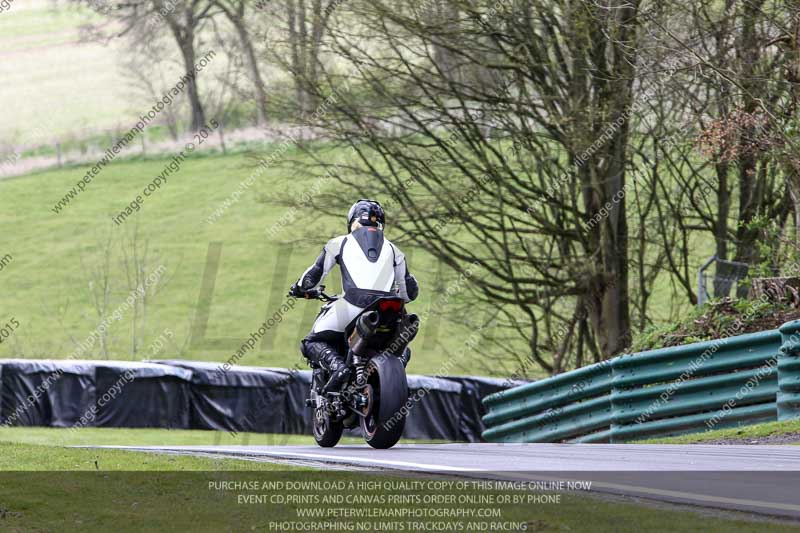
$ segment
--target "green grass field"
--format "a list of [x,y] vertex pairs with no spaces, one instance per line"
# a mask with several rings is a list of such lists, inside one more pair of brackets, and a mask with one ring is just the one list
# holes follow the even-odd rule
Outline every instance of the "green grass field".
[[[286,445],[301,444],[308,445],[314,443],[312,436],[219,431],[113,428],[81,428],[73,430],[65,428],[35,427],[10,427],[0,429],[0,442],[11,444],[24,444],[42,446],[126,445],[139,445],[143,446],[160,445]],[[0,457],[0,470],[29,469],[40,469],[49,466],[40,461],[16,463]],[[344,436],[341,443],[363,443],[363,439]]]
[[[138,233],[140,258],[146,242],[148,257],[140,266],[145,277],[163,264],[165,271],[144,310],[123,309],[121,319],[110,324],[106,350],[97,341],[91,349],[78,354],[80,359],[126,359],[178,358],[213,361],[226,361],[259,325],[283,305],[287,288],[316,257],[326,241],[343,230],[342,220],[320,216],[309,210],[298,210],[291,223],[269,237],[265,231],[284,217],[288,209],[258,202],[257,190],[292,189],[299,193],[314,185],[315,176],[298,178],[279,166],[269,169],[212,225],[205,221],[253,170],[251,160],[242,154],[189,158],[158,192],[146,200],[139,213],[118,226],[111,221],[170,160],[132,160],[115,162],[100,174],[58,215],[51,208],[87,172],[85,166],[66,168],[0,181],[0,227],[4,228],[0,257],[11,256],[0,272],[3,305],[0,325],[15,319],[20,325],[0,346],[0,357],[65,358],[99,326],[98,301],[107,316],[119,308],[137,285],[128,281],[125,265],[131,266],[133,236]],[[435,374],[453,357],[450,374],[504,374],[483,361],[484,348],[465,349],[471,326],[481,317],[465,317],[458,308],[460,294],[456,294],[432,315],[413,344],[414,354],[409,372]],[[319,310],[318,302],[299,301],[239,364],[284,367],[301,362],[298,345]],[[422,287],[420,298],[409,307],[419,313],[430,307],[437,286],[446,286],[449,273],[439,281],[437,262],[420,250],[405,248],[411,266]],[[221,256],[204,333],[191,333],[199,331],[198,302],[210,243],[221,243]],[[326,282],[333,293],[340,289],[338,273]],[[163,349],[151,345],[160,337],[167,340]],[[390,222],[386,236],[394,239]],[[292,149],[285,159],[296,157]]]
[[[99,22],[99,17],[86,8],[72,5],[53,9],[50,2],[42,0],[18,1],[0,17],[0,97],[3,102],[15,102],[5,108],[4,115],[6,122],[0,141],[12,141],[41,144],[66,135],[82,135],[89,128],[93,130],[116,126],[129,112],[132,119],[137,108],[143,106],[146,100],[140,95],[132,95],[130,82],[120,70],[116,55],[120,43],[80,42],[80,25]],[[46,139],[36,133],[40,129],[47,130],[49,134]]]
[[[11,7],[0,14],[0,101],[14,103],[4,107],[4,127],[0,134],[0,151],[4,143],[43,146],[52,150],[57,139],[68,150],[108,131],[127,131],[155,102],[155,96],[173,86],[186,70],[180,60],[179,50],[167,28],[163,28],[159,42],[163,47],[158,56],[159,63],[145,57],[133,67],[127,65],[129,39],[116,38],[123,28],[84,5],[73,2],[59,2],[56,7],[51,0],[15,0]],[[225,53],[215,41],[207,27],[199,44],[198,57],[212,49],[219,53],[199,77],[200,88],[207,102],[213,100],[221,93],[217,75],[225,71]],[[157,140],[164,132],[147,129],[148,140]],[[139,75],[147,75],[153,87],[145,89]],[[185,101],[179,100],[175,105],[180,114],[185,108]]]

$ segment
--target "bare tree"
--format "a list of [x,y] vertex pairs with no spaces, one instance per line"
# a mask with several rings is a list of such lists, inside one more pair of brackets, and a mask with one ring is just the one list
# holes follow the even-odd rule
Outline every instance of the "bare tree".
[[195,131],[202,127],[206,122],[205,112],[201,101],[195,71],[196,58],[195,43],[195,37],[204,20],[211,16],[211,9],[214,4],[208,0],[184,0],[183,5],[170,11],[164,0],[154,0],[154,5],[164,17],[180,49],[184,64],[185,71],[191,74],[187,83],[187,89],[191,112],[191,130]]
[[204,23],[215,15],[214,4],[211,0],[137,0],[117,3],[112,10],[104,9],[105,4],[99,6],[91,0],[74,0],[80,3],[88,4],[99,12],[116,20],[122,28],[117,35],[122,36],[136,30],[149,34],[156,32],[166,24],[180,51],[184,69],[188,76],[186,83],[191,115],[191,129],[195,131],[205,124],[206,120],[195,71],[196,61],[196,39],[202,28]]
[[[630,341],[628,217],[625,198],[630,114],[633,98],[638,33],[637,2],[576,2],[556,5],[550,2],[490,3],[448,0],[445,11],[458,17],[443,24],[411,6],[404,8],[392,2],[349,2],[341,7],[355,23],[328,28],[327,48],[349,69],[345,75],[319,65],[319,83],[309,84],[325,112],[317,114],[317,126],[357,154],[345,172],[330,169],[343,186],[339,195],[321,195],[315,205],[324,210],[340,209],[353,194],[383,194],[395,212],[395,223],[414,241],[457,271],[476,260],[483,266],[483,276],[474,285],[475,297],[497,309],[502,322],[528,344],[530,357],[548,372],[559,372],[571,365],[571,353],[596,361],[624,350]],[[315,145],[309,153],[324,168],[327,151]],[[481,83],[473,83],[475,77],[452,74],[457,70],[480,74]],[[442,70],[442,50],[448,51],[448,71]],[[345,78],[355,85],[346,91]]]
[[[86,255],[82,254],[80,258],[81,269],[84,274],[84,281],[87,287],[97,324],[106,322],[110,315],[113,289],[113,250],[115,245],[113,237],[113,232],[109,229],[104,236],[98,238],[96,250],[91,254]],[[108,328],[98,328],[100,354],[108,360],[111,343]]]
[[[130,313],[131,319],[131,342],[129,352],[133,358],[139,353],[147,338],[147,332],[148,317],[153,301],[158,294],[168,284],[169,279],[162,276],[162,270],[166,270],[165,259],[151,249],[150,239],[142,234],[137,219],[132,228],[124,234],[120,242],[120,257],[119,262],[124,275],[126,294],[136,296]],[[151,276],[158,271],[158,281],[153,283]]]
[[267,118],[267,98],[265,86],[260,70],[259,63],[246,20],[246,14],[248,3],[244,0],[213,0],[214,5],[220,9],[231,23],[235,29],[243,50],[252,79],[255,92],[257,119],[258,124],[262,126],[266,124]]
[[[694,287],[698,265],[710,255],[755,264],[769,260],[776,271],[783,261],[772,250],[786,239],[764,240],[765,219],[783,236],[793,228],[800,247],[800,152],[796,143],[798,86],[800,79],[800,7],[795,0],[640,2],[572,0],[508,2],[433,0],[421,4],[352,0],[337,7],[337,23],[323,25],[315,62],[304,61],[313,38],[313,8],[299,0],[285,3],[288,41],[282,62],[298,82],[294,92],[307,122],[326,139],[304,147],[307,158],[290,161],[299,174],[330,172],[341,187],[313,197],[314,208],[335,214],[355,195],[376,196],[388,206],[406,241],[417,243],[457,271],[475,260],[483,265],[482,278],[474,286],[474,297],[497,311],[502,345],[513,335],[529,345],[530,358],[546,371],[557,372],[624,351],[632,331],[652,324],[654,315],[675,317],[698,299]],[[654,309],[653,294],[668,283],[674,296],[668,309]],[[347,164],[330,164],[333,155],[353,153]],[[517,351],[509,347],[507,357],[524,367]]]
[[275,53],[271,54],[292,76],[294,84],[294,109],[302,117],[317,106],[315,86],[318,80],[318,72],[326,32],[331,26],[332,16],[343,0],[279,0],[275,8],[266,11],[281,22],[286,35],[286,45],[289,51],[288,57]]
[[[122,59],[121,64],[124,71],[130,78],[135,88],[154,101],[159,100],[174,80],[167,80],[164,73],[172,62],[168,59],[167,46],[163,39],[155,38],[147,33],[139,31],[131,35],[129,46],[129,52]],[[163,120],[173,140],[178,140],[181,114],[180,106],[176,101],[173,105],[165,106],[162,112]]]
[[780,131],[785,127],[783,104],[788,86],[778,79],[784,60],[769,43],[786,23],[783,3],[766,0],[743,2],[727,0],[723,3],[708,1],[694,2],[682,31],[668,30],[666,40],[682,51],[688,63],[694,63],[696,75],[668,97],[679,106],[692,112],[693,122],[686,126],[684,139],[694,140],[710,166],[708,170],[697,164],[691,173],[676,177],[681,181],[687,202],[681,213],[690,229],[710,233],[714,236],[716,256],[721,259],[731,259],[752,264],[759,263],[759,230],[754,223],[760,216],[785,221],[790,209],[786,188],[773,148],[782,144]]

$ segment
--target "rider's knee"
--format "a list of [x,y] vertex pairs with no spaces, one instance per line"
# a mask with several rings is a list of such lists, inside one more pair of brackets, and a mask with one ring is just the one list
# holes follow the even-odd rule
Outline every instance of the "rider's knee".
[[319,366],[314,359],[311,354],[307,346],[308,341],[304,339],[300,343],[300,351],[303,356],[307,361],[310,367],[315,368],[319,367]]
[[309,359],[309,352],[307,346],[308,341],[304,338],[300,343],[300,350],[302,355],[308,359]]
[[306,358],[312,366],[318,365],[330,370],[335,370],[344,364],[344,360],[333,348],[329,343],[304,339],[301,343],[301,352]]

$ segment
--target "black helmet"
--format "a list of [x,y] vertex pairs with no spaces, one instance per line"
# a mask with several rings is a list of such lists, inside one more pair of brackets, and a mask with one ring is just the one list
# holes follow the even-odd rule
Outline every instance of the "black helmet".
[[363,226],[377,226],[380,224],[381,228],[385,223],[385,214],[383,208],[377,201],[366,199],[360,199],[351,207],[348,213],[347,226],[347,231],[349,232],[353,222],[357,220]]

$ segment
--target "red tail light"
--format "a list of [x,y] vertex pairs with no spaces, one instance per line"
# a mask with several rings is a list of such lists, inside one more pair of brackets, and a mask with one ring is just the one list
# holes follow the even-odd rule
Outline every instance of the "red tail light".
[[391,311],[394,312],[399,312],[402,307],[402,300],[398,299],[390,299],[388,300],[381,300],[378,305],[380,311],[383,312]]

